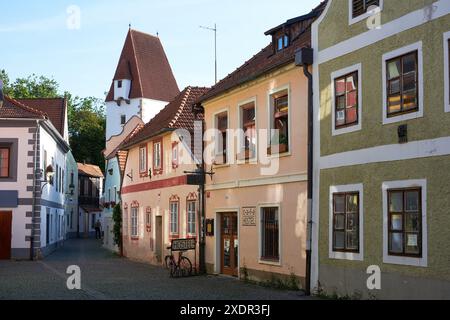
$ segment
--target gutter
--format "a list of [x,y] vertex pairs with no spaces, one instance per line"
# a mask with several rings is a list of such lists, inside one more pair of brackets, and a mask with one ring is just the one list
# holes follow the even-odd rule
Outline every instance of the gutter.
[[34,227],[35,218],[36,209],[35,211],[36,201],[36,194],[37,182],[36,175],[38,171],[37,164],[37,157],[38,153],[37,146],[38,133],[40,126],[40,121],[36,119],[36,128],[34,146],[34,154],[33,181],[33,185],[32,206],[32,216],[30,242],[30,260],[33,261],[34,259],[34,236],[35,229]]
[[312,254],[312,227],[313,221],[312,217],[313,181],[313,163],[314,159],[313,154],[313,132],[314,127],[313,104],[313,77],[308,68],[313,65],[313,49],[305,47],[297,51],[295,55],[295,65],[303,67],[303,72],[308,80],[308,164],[307,209],[307,232],[306,255],[306,272],[305,276],[306,280],[305,287],[305,292],[309,297],[311,294],[311,269],[312,263],[311,258]]

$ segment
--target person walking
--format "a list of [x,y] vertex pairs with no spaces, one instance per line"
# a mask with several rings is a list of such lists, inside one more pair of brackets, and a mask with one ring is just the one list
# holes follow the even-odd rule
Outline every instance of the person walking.
[[100,220],[97,220],[96,224],[95,222],[95,229],[96,239],[102,239],[101,232],[101,224]]

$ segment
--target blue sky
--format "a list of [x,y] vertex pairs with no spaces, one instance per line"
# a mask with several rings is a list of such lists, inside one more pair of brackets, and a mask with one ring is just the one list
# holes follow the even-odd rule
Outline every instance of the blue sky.
[[[314,7],[319,4],[321,0],[132,0],[98,0],[94,1],[82,0],[44,0],[36,1],[14,0],[0,0],[0,33],[2,49],[0,56],[0,69],[6,69],[11,79],[29,75],[33,73],[54,78],[60,83],[60,91],[69,91],[78,96],[92,96],[103,98],[110,85],[130,22],[133,28],[151,34],[159,34],[180,89],[188,85],[210,86],[214,81],[214,50],[213,33],[199,28],[200,25],[213,26],[217,22],[218,30],[218,49],[219,79],[223,78],[250,58],[269,43],[270,39],[263,35],[265,31],[293,17],[307,13]],[[72,5],[79,7],[81,12],[80,29],[71,30],[67,27],[68,9]]]

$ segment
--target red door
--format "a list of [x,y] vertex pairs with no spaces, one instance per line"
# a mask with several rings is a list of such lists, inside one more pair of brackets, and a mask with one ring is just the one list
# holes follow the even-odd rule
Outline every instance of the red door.
[[224,274],[238,277],[238,249],[239,245],[238,238],[238,228],[237,213],[225,213],[221,215],[221,273]]
[[4,212],[0,211],[0,260],[9,260],[11,257],[11,251],[12,219],[12,212]]

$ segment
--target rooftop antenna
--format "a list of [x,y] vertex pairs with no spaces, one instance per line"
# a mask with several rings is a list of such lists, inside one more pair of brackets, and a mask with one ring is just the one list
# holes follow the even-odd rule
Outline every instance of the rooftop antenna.
[[129,28],[130,30],[132,26],[130,22],[129,24]]
[[214,24],[214,28],[210,27],[202,26],[200,26],[200,28],[215,32],[214,33],[215,51],[215,82],[217,85],[217,28],[216,24]]

